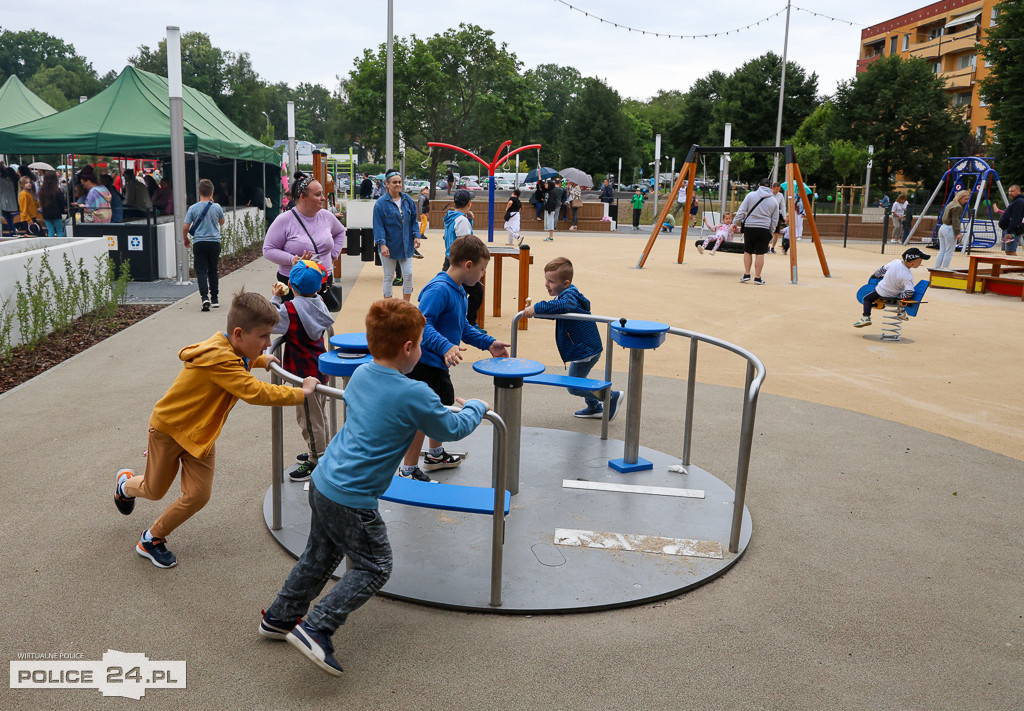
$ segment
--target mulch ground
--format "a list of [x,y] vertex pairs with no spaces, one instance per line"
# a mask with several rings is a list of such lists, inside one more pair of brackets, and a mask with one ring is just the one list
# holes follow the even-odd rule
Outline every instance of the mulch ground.
[[[77,319],[69,328],[59,332],[52,333],[30,350],[21,345],[13,350],[11,362],[0,364],[0,393],[8,391],[111,336],[162,309],[162,304],[121,305],[111,317],[103,318],[90,314]],[[220,261],[219,275],[223,276],[249,263],[262,256],[262,243],[258,243],[236,254],[223,257]]]

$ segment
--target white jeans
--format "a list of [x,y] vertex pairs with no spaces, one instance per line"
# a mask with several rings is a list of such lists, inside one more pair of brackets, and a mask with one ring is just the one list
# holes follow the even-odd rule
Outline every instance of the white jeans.
[[508,240],[511,245],[512,239],[518,239],[520,235],[521,224],[520,221],[520,215],[518,212],[512,214],[509,220],[504,223],[504,228],[508,234]]
[[413,261],[412,257],[401,260],[397,260],[381,255],[380,258],[382,263],[384,275],[383,278],[383,297],[390,298],[393,294],[392,285],[396,272],[396,265],[401,264],[403,280],[402,288],[403,294],[413,294],[413,269],[412,265]]
[[936,260],[935,269],[948,269],[955,250],[956,242],[956,238],[952,225],[940,225],[938,232],[939,252]]

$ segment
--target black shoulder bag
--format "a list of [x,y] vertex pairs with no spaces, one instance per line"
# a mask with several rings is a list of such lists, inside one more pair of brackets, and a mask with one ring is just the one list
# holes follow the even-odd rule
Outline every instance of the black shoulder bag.
[[[752,207],[745,217],[749,217],[760,203],[764,201],[768,196],[762,196]],[[740,224],[740,232],[742,235],[745,231],[745,218]]]
[[[318,293],[331,313],[336,313],[341,310],[343,293],[342,286],[333,284],[333,274],[331,269],[327,267],[328,271],[328,278]],[[293,215],[307,235],[313,247],[313,253],[318,255],[318,249],[308,230],[302,220],[298,215],[293,213]]]

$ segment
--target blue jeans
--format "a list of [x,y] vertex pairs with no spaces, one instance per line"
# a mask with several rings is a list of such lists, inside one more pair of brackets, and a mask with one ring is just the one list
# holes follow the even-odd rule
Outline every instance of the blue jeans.
[[[600,359],[601,353],[597,353],[588,359],[569,363],[568,374],[570,377],[587,378],[594,366]],[[569,388],[567,392],[571,395],[584,398],[587,406],[591,409],[595,409],[602,404],[600,399],[595,395],[593,391],[585,390],[580,390]]]
[[[292,620],[304,616],[309,625],[331,636],[346,621],[348,614],[362,605],[388,581],[392,570],[392,553],[385,524],[377,510],[348,508],[329,499],[319,492],[311,481],[309,495],[311,514],[310,533],[306,548],[288,576],[280,592],[267,613],[281,620]],[[346,554],[352,566],[306,617],[309,604],[318,596]]]
[[63,219],[59,218],[55,219],[45,219],[47,230],[47,237],[66,237],[65,228]]

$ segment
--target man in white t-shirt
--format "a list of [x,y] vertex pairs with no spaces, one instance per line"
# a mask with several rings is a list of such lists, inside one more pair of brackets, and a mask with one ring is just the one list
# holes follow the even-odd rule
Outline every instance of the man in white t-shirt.
[[[863,308],[863,317],[853,325],[860,328],[871,324],[871,310],[878,299],[907,299],[913,296],[915,289],[915,285],[911,269],[918,267],[930,257],[917,248],[910,248],[904,252],[901,259],[895,260],[883,266],[872,275],[873,279],[881,279],[873,291],[869,292],[862,300]],[[902,320],[906,320],[906,315],[900,309],[899,316]]]

